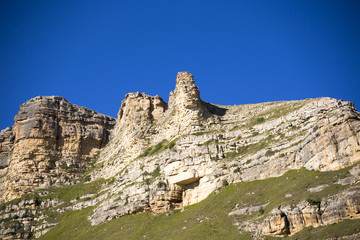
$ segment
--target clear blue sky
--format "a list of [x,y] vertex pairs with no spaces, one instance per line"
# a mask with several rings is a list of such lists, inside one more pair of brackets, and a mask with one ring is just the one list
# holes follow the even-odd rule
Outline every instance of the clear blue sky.
[[214,103],[228,105],[284,100],[293,100],[326,96],[353,101],[359,110],[360,103],[360,1],[341,0],[307,1],[248,0],[208,1],[187,0],[177,1],[140,1],[62,0],[56,1],[0,0],[0,130],[13,124],[13,118],[17,114],[19,105],[31,98],[40,95],[58,95],[66,98],[73,103],[115,117],[126,93],[139,91],[154,95],[158,94],[167,101],[169,92],[174,89],[177,71],[193,72],[203,100]]

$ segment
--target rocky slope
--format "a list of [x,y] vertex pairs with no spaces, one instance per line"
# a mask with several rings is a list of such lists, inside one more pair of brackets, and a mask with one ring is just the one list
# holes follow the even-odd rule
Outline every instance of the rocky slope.
[[[360,136],[359,114],[354,108],[352,103],[329,98],[311,99],[302,101],[280,102],[234,106],[225,106],[213,105],[202,101],[190,73],[178,73],[175,91],[170,93],[168,106],[159,98],[161,108],[155,118],[148,113],[152,111],[151,103],[144,107],[143,98],[151,98],[143,94],[128,95],[122,104],[112,140],[101,153],[99,161],[105,166],[91,174],[94,179],[101,177],[114,177],[116,183],[108,190],[109,197],[97,207],[91,221],[95,225],[113,218],[146,210],[158,213],[180,208],[196,203],[204,199],[224,182],[231,183],[279,176],[291,169],[304,168],[325,171],[334,170],[348,166],[360,160],[358,140]],[[130,123],[125,119],[131,119],[131,125],[124,125]],[[129,140],[123,141],[125,135]],[[128,106],[132,106],[132,110],[128,110]]]
[[[61,196],[53,197],[56,192],[38,190],[35,197],[41,202],[31,208],[36,209],[25,232],[24,224],[20,221],[16,228],[1,232],[7,236],[30,237],[33,233],[38,238],[58,222],[49,223],[46,213],[42,210],[44,206],[50,207],[58,214],[68,210],[93,209],[87,218],[93,226],[127,215],[143,212],[159,214],[183,208],[208,198],[212,192],[229,184],[240,183],[280,176],[292,169],[306,169],[314,171],[334,171],[355,165],[360,160],[360,115],[355,109],[352,103],[330,98],[325,98],[231,106],[221,106],[201,101],[199,90],[190,73],[182,72],[177,75],[175,90],[169,95],[169,103],[164,102],[159,96],[152,97],[142,93],[128,93],[122,103],[116,122],[111,118],[74,105],[59,97],[37,97],[22,105],[13,127],[0,133],[2,200],[8,201],[35,190],[52,186],[70,185],[79,182],[81,177],[97,187],[91,194],[76,195],[74,199],[61,200]],[[252,214],[262,209],[267,209],[263,218],[254,220],[246,219],[246,224],[233,223],[243,231],[249,231],[256,239],[264,235],[286,235],[296,233],[309,226],[319,226],[359,217],[359,202],[358,173],[356,165],[345,178],[332,180],[337,183],[325,183],[321,186],[313,186],[317,192],[328,192],[315,200],[299,198],[297,202],[286,204],[287,198],[279,206],[275,206],[276,201],[266,203],[266,198],[261,205],[240,207],[240,203],[229,212],[231,216],[246,213]],[[9,214],[10,209],[23,210],[27,200],[22,204],[4,205],[1,217],[4,221],[15,216]],[[85,173],[92,156],[96,164]],[[79,184],[79,188],[88,186]]]

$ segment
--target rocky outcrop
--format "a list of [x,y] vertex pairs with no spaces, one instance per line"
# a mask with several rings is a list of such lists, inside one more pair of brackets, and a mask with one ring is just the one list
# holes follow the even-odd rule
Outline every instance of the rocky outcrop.
[[30,100],[20,106],[20,110],[18,114],[15,118],[15,123],[13,130],[15,138],[8,171],[6,175],[6,189],[1,198],[2,201],[7,201],[21,196],[26,193],[31,192],[38,188],[43,188],[55,185],[72,184],[76,182],[82,176],[85,169],[87,168],[92,156],[101,148],[105,146],[108,141],[109,133],[115,122],[112,118],[97,113],[86,108],[73,105],[64,98],[55,96],[49,97],[37,97]]
[[210,113],[205,104],[200,98],[200,93],[198,88],[195,84],[192,74],[187,72],[178,72],[176,82],[176,87],[174,91],[170,92],[169,99],[169,112],[173,117],[173,121],[174,127],[178,130],[177,134],[181,134],[182,132],[195,127],[201,124],[203,119],[210,116]]
[[0,132],[0,156],[3,156],[9,154],[14,144],[15,137],[14,136],[13,129],[12,127],[8,127]]
[[51,207],[57,206],[63,203],[57,199],[40,200],[38,196],[33,196],[33,198],[27,199],[22,199],[18,201],[14,201],[9,204],[5,206],[4,205],[0,207],[0,239],[29,239],[34,236],[36,238],[41,236],[51,229],[50,228],[57,224],[46,221],[46,217],[47,217],[44,213],[44,209]]
[[341,221],[345,219],[355,218],[360,218],[360,187],[353,187],[341,193],[318,202],[310,199],[307,201],[303,201],[295,205],[287,205],[274,209],[270,212],[271,216],[267,217],[264,221],[264,223],[260,225],[258,229],[262,229],[262,234],[267,235],[279,235],[292,234],[297,232],[308,226],[312,226],[316,227],[322,225],[333,224]]

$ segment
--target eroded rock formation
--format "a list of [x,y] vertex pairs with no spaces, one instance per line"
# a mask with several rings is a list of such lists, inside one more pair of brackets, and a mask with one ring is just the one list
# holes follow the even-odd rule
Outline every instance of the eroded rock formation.
[[[115,122],[111,117],[104,116],[86,108],[73,105],[64,98],[55,96],[49,97],[37,97],[30,100],[20,106],[20,110],[18,114],[15,118],[15,123],[12,129],[15,139],[6,176],[6,185],[3,189],[6,191],[2,194],[1,201],[7,201],[19,197],[26,193],[31,192],[38,188],[45,188],[54,185],[73,184],[82,176],[85,169],[87,168],[92,155],[101,148],[105,146],[108,141],[109,133]],[[5,150],[9,149],[9,144],[4,145],[4,141],[2,145]]]
[[360,187],[352,187],[352,188],[327,199],[323,199],[321,202],[303,201],[295,205],[280,206],[279,208],[274,209],[270,212],[270,216],[266,218],[264,222],[259,227],[264,235],[279,235],[292,234],[297,232],[308,226],[316,227],[322,225],[337,223],[345,219],[355,219],[360,218]]

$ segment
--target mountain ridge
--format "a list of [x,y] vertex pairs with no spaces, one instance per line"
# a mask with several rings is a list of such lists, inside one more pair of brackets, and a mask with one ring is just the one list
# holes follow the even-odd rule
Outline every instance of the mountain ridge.
[[[94,208],[88,218],[92,226],[124,216],[142,212],[161,214],[179,210],[204,200],[224,186],[283,176],[288,170],[304,169],[319,171],[336,171],[356,165],[360,158],[360,115],[351,103],[330,98],[323,98],[228,106],[212,104],[202,101],[192,74],[183,71],[177,74],[175,91],[170,92],[168,104],[158,96],[153,97],[143,93],[128,93],[122,102],[117,120],[85,108],[73,105],[63,98],[54,96],[33,98],[21,106],[13,127],[0,133],[2,201],[11,205],[11,200],[35,191],[41,201],[26,204],[38,210],[30,224],[43,226],[38,229],[32,227],[27,231],[20,232],[16,231],[1,233],[12,238],[39,237],[52,229],[53,225],[39,219],[47,218],[40,204],[46,204],[57,212]],[[260,220],[248,220],[250,224],[240,225],[240,231],[248,231],[256,238],[265,235],[288,235],[301,231],[304,227],[324,225],[318,222],[305,220],[304,213],[296,215],[285,207],[278,211],[267,209],[267,205],[259,205],[255,212],[264,208],[268,218],[262,223],[253,223]],[[341,201],[334,207],[335,202],[325,203],[331,196],[327,195],[313,201],[302,203],[296,209],[308,209],[310,218],[320,219],[318,211],[322,211],[331,216],[327,222],[338,222],[344,219],[358,217],[359,200],[358,189],[353,187],[358,183],[358,171],[355,166],[348,174],[348,180],[342,180],[346,188],[343,196],[350,196],[350,191],[355,191],[351,198],[342,198],[352,203],[355,210],[340,210],[348,217],[333,215],[320,208],[329,205],[338,210],[350,208]],[[80,184],[94,184],[96,191],[73,199],[45,198],[59,186],[83,186]],[[252,226],[267,225],[266,231],[260,233]],[[331,194],[340,194],[336,187],[331,185]],[[24,222],[18,221],[19,229],[24,229]],[[9,214],[5,207],[0,216]],[[45,188],[55,189],[46,194]],[[231,210],[239,213],[239,207]],[[15,203],[14,208],[22,209]]]

